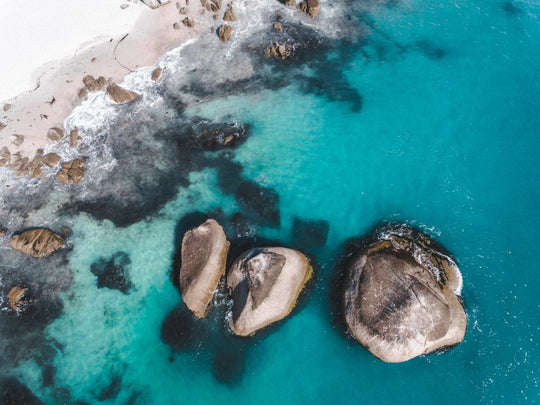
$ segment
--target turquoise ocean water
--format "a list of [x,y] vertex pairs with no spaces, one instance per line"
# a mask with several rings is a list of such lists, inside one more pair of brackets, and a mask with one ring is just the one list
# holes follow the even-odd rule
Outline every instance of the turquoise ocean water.
[[[245,177],[278,192],[281,227],[261,230],[267,238],[295,245],[291,230],[294,217],[329,221],[327,244],[313,251],[319,267],[316,282],[296,313],[272,331],[248,343],[232,355],[242,357],[240,371],[227,384],[214,377],[216,341],[185,351],[174,351],[159,335],[165,318],[182,300],[169,278],[177,221],[190,212],[221,209],[227,215],[239,211],[235,199],[220,190],[216,173],[212,168],[190,174],[191,186],[180,189],[158,214],[124,228],[81,214],[73,218],[72,250],[67,257],[74,276],[72,287],[63,295],[64,313],[47,327],[46,335],[57,342],[54,385],[42,388],[42,372],[34,360],[24,361],[13,373],[46,403],[63,403],[68,396],[88,403],[185,404],[235,403],[239,404],[472,403],[534,403],[539,400],[537,247],[535,238],[540,228],[540,171],[537,164],[540,147],[540,5],[534,2],[464,1],[412,1],[374,9],[367,18],[370,34],[361,45],[348,46],[344,59],[336,49],[328,52],[342,67],[349,84],[362,96],[362,109],[352,108],[350,103],[307,92],[297,85],[227,96],[186,108],[186,114],[217,120],[232,116],[252,125],[250,138],[235,151],[234,161],[242,165]],[[469,322],[464,342],[447,353],[423,356],[401,364],[385,364],[345,337],[333,322],[332,284],[335,263],[347,239],[365,234],[382,221],[403,221],[425,230],[455,255],[464,279],[463,297]],[[129,274],[133,287],[128,295],[113,289],[98,289],[90,267],[101,257],[108,258],[120,250],[130,256]],[[334,76],[324,76],[331,87]]]

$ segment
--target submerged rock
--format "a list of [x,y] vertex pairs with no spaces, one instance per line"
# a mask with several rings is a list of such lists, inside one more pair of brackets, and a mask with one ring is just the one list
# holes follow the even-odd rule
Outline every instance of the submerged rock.
[[232,294],[233,304],[230,316],[229,325],[233,333],[242,336],[248,336],[269,325],[286,317],[296,305],[297,298],[307,282],[312,277],[312,268],[307,258],[300,252],[286,248],[275,247],[271,248],[258,248],[247,251],[236,260],[231,269],[227,279],[227,284]]
[[348,265],[343,294],[344,313],[346,322],[353,336],[375,356],[386,362],[402,362],[418,356],[453,346],[461,342],[465,333],[467,320],[460,298],[462,282],[460,273],[456,264],[443,248],[419,231],[407,226],[394,226],[383,231],[374,242],[364,245],[353,257]]
[[214,151],[222,149],[234,148],[242,144],[247,140],[251,127],[249,124],[245,124],[241,122],[229,122],[217,123],[204,120],[202,120],[189,129],[190,148]]
[[10,241],[10,246],[14,249],[18,250],[33,257],[40,258],[47,257],[64,246],[64,240],[61,236],[46,228],[35,228],[23,232],[12,237]]
[[199,318],[204,318],[221,278],[225,273],[227,254],[230,245],[222,228],[214,219],[210,219],[201,225],[187,232],[182,241],[180,279],[180,287],[183,301],[192,312]]
[[248,210],[250,210],[258,216],[261,221],[270,226],[275,227],[280,226],[279,195],[273,189],[264,187],[250,180],[246,180],[239,185],[235,193],[235,197],[239,204]]
[[302,219],[295,216],[293,220],[292,231],[293,240],[303,248],[308,249],[323,246],[327,240],[329,229],[329,223],[324,220],[314,220]]
[[130,102],[141,97],[139,93],[129,90],[123,88],[114,83],[112,83],[106,88],[106,92],[113,101],[119,104],[129,103]]

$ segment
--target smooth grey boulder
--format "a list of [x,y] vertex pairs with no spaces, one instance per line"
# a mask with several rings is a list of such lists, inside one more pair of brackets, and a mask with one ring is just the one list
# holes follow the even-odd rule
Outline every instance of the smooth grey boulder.
[[201,225],[185,233],[183,238],[181,251],[180,288],[183,301],[197,318],[205,318],[214,294],[222,277],[225,273],[228,249],[230,245],[222,228],[214,219],[210,219]]
[[467,319],[460,299],[462,284],[461,274],[455,262],[445,250],[420,231],[404,225],[397,225],[384,230],[375,241],[363,247],[353,258],[348,265],[343,294],[343,300],[345,320],[352,335],[375,356],[386,362],[402,362],[420,355],[455,346],[463,340],[466,329]]
[[295,306],[299,295],[307,282],[311,278],[313,270],[306,256],[295,250],[278,247],[258,248],[247,251],[238,258],[233,265],[227,277],[227,284],[232,296],[233,304],[229,317],[229,327],[235,335],[248,336],[269,325],[286,317]]

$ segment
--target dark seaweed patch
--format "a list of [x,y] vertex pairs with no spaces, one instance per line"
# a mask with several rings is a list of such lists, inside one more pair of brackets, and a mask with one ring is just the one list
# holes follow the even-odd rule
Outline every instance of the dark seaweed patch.
[[414,42],[414,45],[420,52],[430,59],[434,60],[438,60],[442,59],[446,56],[448,52],[444,49],[438,46],[430,40],[422,40]]
[[241,206],[259,216],[260,221],[271,226],[276,227],[280,225],[279,200],[279,195],[274,190],[260,185],[252,181],[246,180],[240,184],[234,196]]
[[9,377],[3,382],[2,391],[2,397],[1,397],[3,405],[36,405],[43,404],[31,391],[31,390],[19,381],[13,377]]
[[121,389],[122,384],[122,380],[120,376],[116,375],[111,379],[110,384],[106,387],[96,396],[99,401],[104,401],[109,399],[113,399],[117,397]]
[[522,11],[514,2],[508,1],[506,1],[501,4],[501,8],[506,15],[510,16],[514,16],[522,13]]
[[125,294],[129,293],[132,287],[132,284],[129,277],[129,267],[131,263],[131,260],[126,252],[119,251],[112,255],[112,257],[108,259],[103,257],[99,258],[96,262],[91,265],[91,271],[97,278],[97,284],[98,288],[106,288],[118,290]]

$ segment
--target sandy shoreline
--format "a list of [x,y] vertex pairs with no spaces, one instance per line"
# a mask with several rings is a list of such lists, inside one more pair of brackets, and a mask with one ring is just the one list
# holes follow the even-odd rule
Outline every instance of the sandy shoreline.
[[[12,156],[17,153],[31,159],[38,149],[43,148],[49,141],[47,133],[51,127],[63,127],[63,122],[74,107],[84,99],[84,94],[78,93],[85,88],[82,80],[86,76],[103,77],[109,82],[119,83],[125,75],[140,67],[154,65],[164,53],[207,31],[214,21],[210,12],[205,12],[200,2],[192,0],[186,7],[186,0],[181,0],[165,4],[158,8],[152,9],[142,4],[125,3],[132,7],[141,7],[136,20],[129,31],[86,46],[71,57],[49,63],[41,67],[35,89],[21,94],[11,99],[0,102],[0,121],[4,126],[0,131],[0,149],[7,147]],[[185,17],[193,19],[194,25],[190,28],[181,22]],[[110,7],[119,7],[116,3]]]

